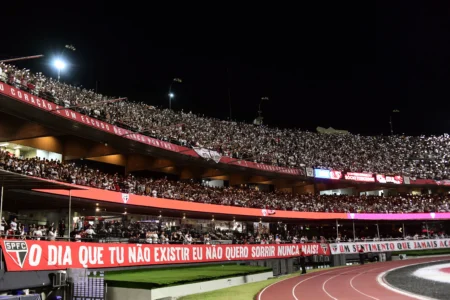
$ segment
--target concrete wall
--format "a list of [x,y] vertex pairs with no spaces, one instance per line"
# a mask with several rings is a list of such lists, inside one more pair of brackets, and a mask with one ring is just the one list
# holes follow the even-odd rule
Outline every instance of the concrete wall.
[[217,290],[229,287],[236,286],[248,283],[256,282],[265,280],[273,276],[272,271],[263,273],[237,277],[228,278],[183,285],[169,287],[150,290],[140,289],[135,289],[112,287],[108,287],[107,294],[107,300],[123,300],[127,299],[140,300],[154,300],[172,297],[178,297],[200,293]]
[[39,225],[44,225],[48,222],[49,224],[54,223],[56,228],[60,220],[63,219],[67,222],[67,218],[68,210],[18,210],[18,216],[19,214],[18,220],[23,223],[37,223],[37,219],[40,221]]
[[40,288],[51,285],[50,274],[55,273],[55,271],[39,271],[17,272],[6,272],[5,267],[3,262],[1,262],[0,273],[0,291],[8,291],[22,289],[36,288]]

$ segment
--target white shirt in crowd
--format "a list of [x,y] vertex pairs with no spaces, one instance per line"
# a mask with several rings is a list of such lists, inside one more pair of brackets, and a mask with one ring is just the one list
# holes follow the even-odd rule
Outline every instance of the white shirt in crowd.
[[192,237],[190,235],[186,235],[186,243],[188,244],[192,244]]
[[81,242],[81,236],[78,232],[75,236],[76,243],[77,242]]
[[47,239],[50,241],[55,241],[56,237],[56,232],[49,230],[47,234]]
[[158,236],[155,232],[153,235],[152,233],[152,241],[155,245],[158,241]]
[[42,231],[40,230],[42,229],[38,229],[34,231],[34,235],[36,238],[36,240],[40,240],[40,239],[43,235]]
[[13,221],[11,221],[10,226],[11,229],[15,231],[17,230],[17,223]]

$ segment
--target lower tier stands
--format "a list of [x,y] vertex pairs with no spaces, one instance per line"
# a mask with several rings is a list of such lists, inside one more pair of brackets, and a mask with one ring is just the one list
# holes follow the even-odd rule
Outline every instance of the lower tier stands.
[[274,233],[270,232],[269,228],[265,227],[255,233],[244,233],[237,230],[209,229],[201,230],[183,226],[176,228],[161,226],[155,223],[128,221],[99,221],[94,224],[81,220],[74,225],[69,238],[65,235],[66,227],[62,221],[56,227],[54,223],[43,226],[32,224],[23,224],[15,218],[9,222],[2,220],[2,226],[7,230],[1,231],[0,236],[7,239],[24,239],[55,241],[60,240],[69,240],[77,242],[135,243],[158,244],[216,244],[220,243],[247,244],[311,243],[374,241],[407,240],[430,239],[445,239],[450,238],[443,229],[435,232],[431,230],[427,233],[419,232],[420,233],[411,232],[403,237],[401,233],[392,231],[378,236],[377,232],[370,228],[359,229],[354,241],[352,233],[345,230],[337,236],[333,236],[329,230],[324,236],[317,236],[313,229],[308,235],[301,227],[291,232],[284,230]]
[[72,163],[62,163],[57,161],[34,158],[19,158],[6,151],[0,153],[0,169],[26,175],[113,191],[143,195],[161,198],[222,205],[308,212],[376,213],[402,213],[425,212],[450,212],[449,197],[440,195],[409,195],[383,196],[364,196],[295,194],[278,191],[270,192],[263,192],[254,187],[211,187],[205,184],[193,182],[172,181],[165,179],[154,179],[135,176],[131,175],[125,176],[118,174],[107,173]]

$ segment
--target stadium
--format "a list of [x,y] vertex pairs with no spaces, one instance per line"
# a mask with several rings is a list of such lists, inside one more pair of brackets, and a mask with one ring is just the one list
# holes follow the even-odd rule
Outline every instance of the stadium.
[[[372,262],[391,260],[392,254],[426,249],[445,254],[450,246],[447,234],[449,216],[447,180],[443,178],[419,177],[418,170],[406,166],[393,170],[381,164],[368,172],[336,170],[333,165],[301,167],[229,156],[222,150],[213,150],[183,143],[182,138],[165,140],[137,129],[110,123],[102,117],[125,105],[138,105],[131,102],[117,102],[91,94],[82,103],[57,100],[74,93],[66,99],[77,99],[86,92],[30,73],[23,74],[11,65],[2,64],[1,92],[2,114],[1,168],[3,232],[4,242],[2,246],[6,276],[15,272],[29,273],[30,279],[8,288],[38,288],[36,274],[72,269],[110,269],[117,280],[127,267],[151,267],[181,264],[183,269],[200,263],[204,264],[235,261],[267,269],[271,265],[276,275],[291,273],[299,266],[293,263],[302,251],[308,258],[308,268],[335,267],[355,263],[361,245],[366,249],[366,259]],[[359,274],[356,268],[368,269],[361,266],[327,273],[332,274]],[[278,283],[258,294],[260,299],[272,298],[269,293]],[[187,120],[178,132],[182,135],[190,130]],[[314,139],[330,139],[329,135],[316,133]],[[56,94],[47,93],[48,85],[53,85]],[[101,111],[106,100],[110,112]],[[320,273],[314,278],[331,280]],[[151,108],[150,113],[159,114],[164,112]],[[94,117],[85,110],[95,108]],[[121,283],[115,289],[132,286]],[[398,261],[394,266],[403,266],[405,261]],[[123,272],[113,271],[115,267],[122,267]],[[293,279],[288,279],[278,284],[285,285]],[[243,266],[236,274],[247,272]],[[126,171],[120,173],[110,170],[121,169]],[[50,276],[45,279],[50,288]],[[180,121],[176,119],[167,128]],[[215,276],[222,277],[219,270]]]
[[[60,59],[54,62],[58,78],[54,79],[35,70],[17,66],[44,59],[38,55],[0,59],[0,215],[1,299],[115,299],[191,299],[258,299],[448,299],[450,276],[450,211],[449,134],[421,135],[394,134],[391,120],[391,135],[361,135],[319,126],[315,132],[294,128],[280,128],[263,123],[261,106],[267,97],[260,98],[257,118],[251,123],[234,121],[228,120],[172,108],[176,86],[184,83],[180,77],[171,79],[168,96],[169,108],[129,98],[105,95],[60,78],[65,65]],[[76,51],[74,46],[66,45],[64,51]]]

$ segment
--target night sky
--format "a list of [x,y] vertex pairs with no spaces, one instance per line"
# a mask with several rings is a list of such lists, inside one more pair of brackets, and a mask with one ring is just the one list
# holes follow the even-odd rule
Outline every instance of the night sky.
[[353,133],[368,134],[389,134],[389,117],[393,109],[401,110],[394,117],[394,132],[414,135],[450,133],[450,12],[448,5],[439,6],[435,3],[415,4],[411,1],[381,6],[329,6],[324,3],[318,7],[291,6],[277,7],[265,6],[261,3],[252,7],[234,6],[230,3],[200,6],[180,5],[170,2],[168,7],[158,7],[155,3],[126,1],[118,2],[47,2],[34,7],[28,3],[23,7],[2,7],[2,41],[0,45],[0,59],[39,54],[44,54],[46,58],[16,64],[56,78],[56,73],[49,62],[60,53],[66,44],[76,46],[76,52],[65,51],[64,57],[71,65],[62,75],[62,81],[95,89],[97,80],[99,92],[111,96],[125,96],[134,101],[143,101],[156,106],[168,107],[167,92],[173,77],[180,77],[184,83],[172,86],[175,97],[171,107],[224,119],[230,118],[230,103],[227,91],[230,87],[232,119],[250,122],[256,117],[261,97],[270,97],[262,106],[265,124],[279,127],[294,127],[313,130],[318,126],[349,130]]

